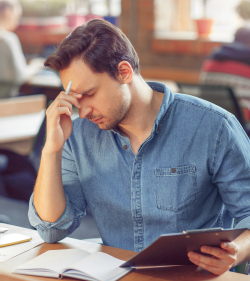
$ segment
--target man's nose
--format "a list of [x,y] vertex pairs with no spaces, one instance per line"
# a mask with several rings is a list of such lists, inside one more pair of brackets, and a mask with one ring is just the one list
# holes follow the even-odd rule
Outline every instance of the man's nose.
[[91,113],[93,109],[92,108],[90,105],[87,105],[81,104],[81,107],[79,109],[79,116],[80,118],[84,118],[88,116],[87,115]]

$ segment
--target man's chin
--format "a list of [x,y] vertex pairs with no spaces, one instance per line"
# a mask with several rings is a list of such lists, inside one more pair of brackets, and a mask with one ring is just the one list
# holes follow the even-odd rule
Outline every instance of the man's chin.
[[116,123],[115,125],[108,123],[109,124],[102,122],[104,123],[101,123],[97,124],[99,128],[99,129],[104,130],[111,130],[116,128],[117,127]]
[[98,129],[105,130],[109,130],[113,128],[109,128],[111,127],[107,124],[101,123],[96,125],[100,128]]

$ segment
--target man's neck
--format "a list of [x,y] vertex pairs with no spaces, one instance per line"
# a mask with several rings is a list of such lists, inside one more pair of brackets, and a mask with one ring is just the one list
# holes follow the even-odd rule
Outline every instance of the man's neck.
[[157,92],[153,90],[149,87],[145,81],[141,79],[135,83],[132,89],[133,94],[131,107],[126,117],[121,124],[119,124],[118,128],[119,132],[129,138],[133,152],[136,154],[141,144],[148,138],[151,133],[153,125],[159,111],[162,101],[163,101],[164,93]]

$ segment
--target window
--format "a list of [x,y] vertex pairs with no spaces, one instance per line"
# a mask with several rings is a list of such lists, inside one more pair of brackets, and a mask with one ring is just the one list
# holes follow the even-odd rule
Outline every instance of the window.
[[[155,0],[155,31],[159,33],[173,32],[177,32],[181,33],[185,32],[189,32],[191,33],[197,31],[193,20],[201,17],[202,13],[202,0]],[[232,36],[237,28],[242,25],[243,21],[239,16],[236,11],[236,7],[240,2],[240,0],[208,0],[206,8],[206,16],[212,18],[214,22],[212,33],[218,36]]]

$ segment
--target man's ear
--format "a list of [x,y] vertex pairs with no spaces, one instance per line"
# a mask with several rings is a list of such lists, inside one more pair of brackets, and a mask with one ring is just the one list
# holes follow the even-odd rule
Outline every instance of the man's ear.
[[132,81],[133,75],[134,75],[133,70],[130,64],[126,61],[122,61],[118,64],[117,68],[118,72],[116,76],[117,76],[118,81],[123,84],[128,84]]

